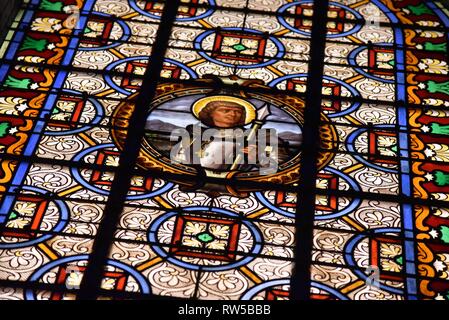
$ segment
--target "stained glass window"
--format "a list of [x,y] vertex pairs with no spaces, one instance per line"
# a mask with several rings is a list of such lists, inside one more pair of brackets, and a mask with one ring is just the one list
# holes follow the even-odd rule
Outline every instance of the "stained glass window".
[[440,1],[341,0],[327,1],[299,0],[25,0],[0,46],[0,299],[127,299],[158,298],[249,300],[449,300],[449,109],[448,42],[449,12]]

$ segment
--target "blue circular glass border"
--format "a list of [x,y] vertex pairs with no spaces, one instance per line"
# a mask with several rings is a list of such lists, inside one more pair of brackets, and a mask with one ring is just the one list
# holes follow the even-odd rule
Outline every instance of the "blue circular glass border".
[[[259,230],[254,224],[247,220],[242,220],[242,223],[252,232],[254,244],[251,253],[253,256],[248,256],[238,261],[226,265],[214,266],[208,266],[198,265],[182,261],[169,255],[162,247],[155,243],[158,243],[157,234],[159,227],[167,220],[180,213],[173,211],[165,214],[157,218],[151,225],[148,231],[148,240],[153,250],[161,257],[167,261],[176,265],[190,270],[199,271],[199,270],[207,272],[224,271],[245,265],[255,259],[257,254],[259,254],[262,250],[262,237]],[[182,210],[187,212],[204,211],[212,212],[230,217],[239,217],[239,214],[219,208],[198,206],[196,207],[191,207],[183,208]]]
[[[195,21],[203,19],[213,14],[216,11],[212,8],[210,8],[200,15],[192,17],[177,17],[174,21],[181,22]],[[136,0],[128,0],[128,2],[132,9],[144,16],[159,20],[161,19],[161,16],[156,15],[148,12],[144,10],[137,5]],[[216,5],[215,0],[208,0],[209,4],[209,6],[214,6]],[[153,0],[149,0],[147,2],[151,1]]]
[[[199,55],[208,60],[214,63],[222,66],[235,68],[242,69],[248,69],[264,67],[273,64],[278,61],[284,56],[285,52],[285,48],[281,41],[272,35],[268,36],[268,39],[272,41],[276,46],[278,50],[275,56],[266,61],[262,63],[258,63],[250,65],[239,65],[228,63],[223,62],[219,60],[213,58],[207,53],[203,51],[202,45],[202,41],[208,36],[216,32],[216,30],[209,30],[200,34],[194,41],[194,47],[197,51]],[[261,35],[263,32],[256,30],[252,29],[231,27],[226,27],[219,30],[228,31],[241,31],[253,34]]]
[[[140,60],[144,60],[151,61],[151,57],[147,56],[136,56],[134,57],[130,57],[116,61],[108,65],[105,69],[107,71],[113,71],[114,68],[123,63],[131,61]],[[128,96],[134,93],[124,89],[114,82],[111,76],[110,76],[108,72],[104,75],[105,82],[112,88],[118,92],[123,94]],[[172,64],[179,67],[189,74],[193,79],[197,79],[198,76],[192,69],[181,63],[172,59],[164,58],[164,62]]]
[[[61,258],[50,262],[42,266],[34,272],[31,276],[28,281],[33,282],[37,282],[44,274],[50,270],[55,267],[66,263],[85,260],[88,261],[90,255],[85,254],[81,255],[77,255],[68,257]],[[138,272],[133,268],[121,262],[114,260],[108,259],[106,264],[112,266],[119,268],[127,272],[135,278],[141,289],[143,294],[150,294],[151,290],[149,285],[145,277]],[[35,300],[35,295],[32,289],[27,289],[25,292],[25,296],[26,300]]]
[[[359,54],[364,50],[366,50],[369,48],[366,46],[360,46],[350,52],[347,58],[349,65],[353,67],[358,73],[363,75],[368,78],[378,81],[386,83],[393,84],[395,83],[395,80],[386,79],[370,74],[357,64],[356,59]],[[375,45],[389,46],[393,47],[393,45],[391,44],[380,43]]]
[[[68,130],[60,131],[50,131],[46,130],[43,134],[50,136],[62,136],[66,135],[77,134],[93,128],[91,127],[98,124],[102,119],[104,115],[104,110],[101,104],[96,98],[92,97],[88,97],[87,100],[91,102],[94,107],[96,112],[95,116],[90,123],[82,124],[80,128]],[[63,89],[62,93],[72,94],[76,96],[81,96],[81,92],[75,90]]]
[[[317,215],[313,218],[316,220],[327,220],[337,218],[345,215],[352,212],[360,205],[362,199],[354,198],[350,203],[350,204],[343,209],[336,212],[329,214],[321,215]],[[255,196],[260,202],[271,210],[284,216],[291,218],[296,218],[295,214],[284,210],[279,208],[275,206],[271,203],[267,199],[262,192],[254,192]],[[360,188],[356,181],[349,176],[335,169],[331,168],[325,168],[323,170],[337,175],[347,182],[351,186],[355,192],[359,192]]]
[[[326,37],[329,38],[335,38],[344,37],[355,33],[361,30],[363,25],[355,21],[355,27],[345,32],[338,34],[327,34]],[[311,33],[297,29],[292,26],[287,22],[283,16],[278,16],[278,20],[284,27],[293,32],[306,36],[310,37]],[[278,11],[279,14],[284,14],[286,10],[293,6],[309,3],[313,3],[313,0],[302,0],[304,1],[299,1],[288,3],[279,8]],[[340,7],[346,10],[352,14],[358,19],[363,20],[363,16],[359,13],[353,9],[339,3],[333,2],[329,2],[329,5]]]
[[[60,212],[59,220],[55,226],[50,232],[61,232],[65,228],[69,221],[69,210],[66,204],[61,200],[49,200],[56,204]],[[32,246],[50,239],[56,235],[53,234],[43,234],[43,235],[31,240],[22,242],[12,243],[0,243],[0,249],[13,249],[27,247]],[[26,191],[32,191],[44,195],[49,193],[49,192],[40,188],[28,186],[23,186],[22,189]],[[38,233],[38,231],[35,232]]]
[[[119,26],[123,29],[123,34],[120,39],[116,40],[108,40],[112,42],[112,43],[108,45],[96,47],[79,47],[78,50],[81,51],[97,51],[109,49],[116,47],[120,45],[129,39],[131,35],[131,30],[127,24],[124,21],[120,20],[115,20]],[[113,16],[105,13],[99,12],[92,12],[93,15],[104,17],[113,20],[114,18]]]
[[[356,89],[350,85],[339,79],[324,75],[323,79],[339,84],[349,91],[352,95],[356,99],[360,97],[360,93]],[[275,79],[267,85],[271,87],[274,87],[283,81],[294,78],[301,78],[299,77],[307,78],[309,74],[302,73],[300,74],[292,74],[283,76]],[[328,114],[325,115],[329,118],[339,117],[353,112],[362,104],[356,100],[351,106],[342,111]]]
[[[72,175],[77,182],[83,186],[91,191],[104,195],[109,196],[110,192],[92,185],[87,182],[80,174],[77,167],[71,167],[70,170]],[[128,200],[140,200],[154,197],[163,193],[171,189],[175,185],[169,182],[165,184],[162,188],[156,190],[149,193],[145,193],[140,195],[134,195],[125,197]],[[82,161],[83,157],[90,153],[101,149],[117,147],[113,144],[103,144],[95,146],[85,149],[76,155],[73,159],[73,161],[78,162]]]
[[[390,173],[399,173],[399,169],[390,169],[370,162],[361,155],[355,150],[355,142],[357,138],[362,134],[368,131],[368,128],[359,128],[348,135],[345,142],[347,150],[352,153],[352,157],[353,157],[360,162],[371,168],[385,172]],[[377,125],[372,127],[373,129],[378,128],[395,129],[395,125]]]
[[[355,261],[353,252],[357,244],[362,240],[370,236],[366,234],[358,234],[353,236],[345,246],[344,251],[344,259],[349,267],[354,268],[353,272],[360,278],[366,281],[368,277],[360,268]],[[374,234],[391,233],[400,233],[400,228],[376,228],[369,231]],[[382,283],[378,283],[380,288],[391,293],[398,294],[403,294],[404,290],[386,285]]]

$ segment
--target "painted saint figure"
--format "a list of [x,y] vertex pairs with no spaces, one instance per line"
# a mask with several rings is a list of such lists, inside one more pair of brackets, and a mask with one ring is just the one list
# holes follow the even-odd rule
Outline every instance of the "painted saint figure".
[[211,101],[200,111],[198,116],[201,121],[205,124],[210,127],[226,128],[241,127],[245,125],[246,113],[245,108],[241,105],[235,102],[229,101]]
[[[273,130],[260,128],[263,123],[264,119],[257,119],[256,109],[251,103],[240,98],[228,96],[213,96],[200,99],[192,107],[193,114],[199,119],[200,123],[188,125],[186,129],[187,133],[172,151],[172,160],[185,164],[195,165],[207,170],[220,171],[230,171],[234,170],[247,171],[269,167],[277,169],[279,161],[284,161],[288,155],[283,149],[279,152],[279,139]],[[252,122],[252,127],[248,129],[243,128]],[[269,112],[263,116],[269,116]]]

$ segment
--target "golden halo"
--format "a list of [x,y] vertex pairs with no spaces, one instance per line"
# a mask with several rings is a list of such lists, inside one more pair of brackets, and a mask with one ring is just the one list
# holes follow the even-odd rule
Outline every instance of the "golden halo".
[[199,119],[199,114],[204,107],[210,102],[217,101],[224,101],[233,102],[238,104],[244,107],[246,112],[245,125],[251,123],[256,117],[256,110],[255,106],[251,103],[241,98],[230,96],[220,95],[211,96],[202,98],[198,100],[194,103],[192,107],[192,111],[195,117]]

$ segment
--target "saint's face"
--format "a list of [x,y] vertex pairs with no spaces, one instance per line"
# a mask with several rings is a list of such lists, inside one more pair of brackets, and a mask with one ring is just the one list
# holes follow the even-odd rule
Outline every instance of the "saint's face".
[[211,112],[211,117],[213,122],[215,126],[222,128],[229,128],[237,126],[240,121],[242,116],[242,112],[241,108],[233,106],[220,106],[216,108]]

